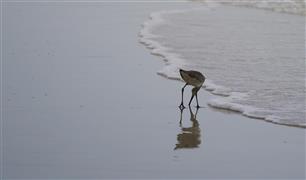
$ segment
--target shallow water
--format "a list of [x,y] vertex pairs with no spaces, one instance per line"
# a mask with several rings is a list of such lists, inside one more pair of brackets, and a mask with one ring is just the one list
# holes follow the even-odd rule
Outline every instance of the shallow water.
[[[153,56],[138,42],[137,37],[141,24],[150,12],[170,9],[185,8],[189,4],[141,3],[51,3],[7,3],[4,7],[3,46],[3,85],[2,134],[0,150],[3,154],[0,158],[3,179],[154,179],[229,178],[235,179],[258,178],[305,178],[305,129],[291,128],[250,120],[237,114],[221,113],[210,108],[200,108],[195,118],[187,109],[181,114],[177,106],[180,101],[180,89],[183,84],[177,81],[170,81],[157,75],[155,71],[164,65],[159,57]],[[203,106],[210,96],[202,89],[199,93],[199,101]],[[186,89],[186,98],[190,98],[190,89]]]
[[305,127],[305,42],[304,38],[305,28],[304,16],[294,15],[256,9],[217,5],[213,7],[206,7],[167,12],[159,12],[151,14],[151,20],[144,23],[144,28],[141,32],[141,41],[152,49],[152,53],[163,56],[166,61],[166,66],[159,73],[170,78],[179,78],[178,68],[199,70],[207,76],[206,88],[216,94],[221,96],[209,102],[211,106],[240,112],[247,116],[263,119],[274,123],[299,126]]

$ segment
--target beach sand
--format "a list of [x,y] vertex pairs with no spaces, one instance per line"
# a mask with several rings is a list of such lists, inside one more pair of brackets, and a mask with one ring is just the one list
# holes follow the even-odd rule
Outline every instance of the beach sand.
[[[305,179],[305,129],[272,124],[261,120],[251,119],[232,112],[213,109],[207,105],[208,100],[215,97],[205,90],[199,90],[199,103],[204,107],[199,109],[195,121],[188,108],[184,110],[182,116],[178,108],[183,82],[168,80],[155,73],[165,65],[160,57],[151,55],[145,47],[139,43],[137,36],[142,24],[151,12],[156,11],[192,6],[188,3],[68,3],[20,4],[5,2],[3,9],[3,109],[2,122],[3,178],[49,178],[78,178],[85,179],[94,178],[101,179],[114,178],[127,179],[164,178],[185,179],[198,178],[203,179],[216,178],[227,179],[250,178]],[[185,106],[190,96],[190,87],[185,90]]]

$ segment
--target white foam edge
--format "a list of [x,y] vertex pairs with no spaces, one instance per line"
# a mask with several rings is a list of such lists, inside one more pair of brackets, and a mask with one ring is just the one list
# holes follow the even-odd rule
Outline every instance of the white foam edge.
[[243,105],[231,102],[234,100],[239,100],[243,99],[249,95],[246,93],[244,93],[232,92],[230,96],[225,97],[221,98],[215,98],[209,101],[208,104],[209,105],[216,108],[229,110],[241,113],[247,116],[251,114],[248,112],[253,112],[257,110],[257,109],[250,106]]
[[[240,0],[232,1],[222,0],[224,1],[219,1],[219,3],[228,5],[241,6],[256,8],[266,10],[275,11],[273,12],[287,13],[306,16],[305,8],[302,5],[301,7],[298,3],[300,2],[295,2],[291,0],[279,0],[271,1],[267,0],[255,1],[250,1]],[[301,2],[300,1],[301,5],[303,4],[302,0]]]
[[284,121],[279,117],[274,115],[261,115],[257,113],[259,112],[263,112],[264,110],[249,106],[235,103],[232,102],[232,100],[237,100],[245,98],[248,95],[244,93],[231,92],[233,93],[230,96],[222,98],[217,98],[213,99],[208,102],[208,105],[214,108],[228,110],[240,113],[245,116],[251,118],[264,120],[264,121],[276,124],[290,126],[298,127],[302,128],[306,128],[306,123],[292,124],[294,123],[288,123]]
[[[172,49],[163,46],[159,43],[152,39],[159,37],[159,36],[153,34],[152,29],[166,22],[162,17],[167,14],[182,13],[195,10],[202,10],[205,8],[192,8],[187,10],[178,10],[164,11],[154,12],[150,14],[150,19],[142,24],[142,28],[139,33],[139,42],[145,45],[149,49],[151,50],[151,54],[163,57],[164,63],[165,61],[165,66],[160,70],[156,73],[169,79],[181,80],[178,72],[180,68],[184,68],[186,61],[177,54],[168,52]],[[238,112],[245,116],[252,118],[260,119],[277,124],[300,127],[305,128],[306,124],[298,124],[294,125],[280,121],[280,118],[275,116],[269,115],[265,116],[257,115],[253,112],[257,112],[262,111],[253,107],[239,104],[231,102],[232,100],[237,99],[242,99],[249,95],[245,93],[233,92],[228,88],[221,86],[217,85],[210,80],[206,78],[204,88],[212,93],[216,95],[223,96],[222,98],[216,98],[209,101],[207,104],[215,108],[224,109],[233,111]]]
[[[139,33],[139,42],[145,45],[149,49],[151,50],[151,54],[162,57],[166,65],[160,70],[156,73],[169,79],[173,79],[180,80],[179,73],[178,73],[180,68],[184,68],[187,63],[180,55],[170,52],[172,49],[165,47],[158,42],[152,39],[160,37],[152,33],[152,29],[157,26],[161,25],[166,22],[163,18],[164,15],[168,14],[183,13],[191,11],[202,10],[209,10],[216,6],[210,6],[191,8],[183,10],[177,10],[163,11],[155,12],[151,13],[149,17],[150,17],[148,21],[146,21],[142,24],[142,28]],[[211,80],[207,79],[205,82],[204,88],[212,93],[212,94],[224,96],[229,96],[231,91],[230,89],[214,84]]]
[[149,15],[149,20],[145,21],[142,25],[142,27],[138,35],[140,36],[139,41],[148,47],[148,48],[153,49],[160,47],[162,46],[151,38],[159,37],[158,36],[153,34],[152,31],[152,29],[166,22],[163,17],[163,16],[169,14],[183,13],[191,11],[200,10],[205,10],[212,9],[207,6],[205,6],[203,7],[192,8],[181,10],[183,9],[178,10],[174,10],[162,11],[154,12]]
[[178,79],[178,76],[173,72],[177,72],[179,67],[181,67],[185,64],[183,59],[179,57],[179,55],[173,53],[169,53],[170,49],[163,46],[158,42],[154,40],[153,39],[160,36],[158,36],[152,33],[152,29],[166,22],[163,18],[163,16],[167,14],[171,14],[183,12],[185,12],[188,10],[172,10],[170,11],[164,11],[154,12],[150,14],[149,19],[142,24],[142,28],[139,33],[139,42],[145,45],[147,48],[151,50],[151,54],[158,56],[161,56],[165,62],[166,66],[163,67],[163,69],[157,72],[160,75],[170,79]]
[[[154,12],[150,14],[150,19],[142,24],[142,28],[139,33],[139,42],[145,45],[149,49],[151,50],[151,54],[161,56],[165,62],[165,66],[160,70],[156,73],[169,79],[182,80],[179,76],[179,69],[185,67],[186,61],[177,54],[168,52],[172,49],[163,46],[158,42],[153,39],[159,36],[152,33],[152,29],[164,23],[163,15],[168,14],[180,13],[195,10],[201,10],[204,8],[193,8],[186,10],[180,10],[164,11]],[[226,97],[234,98],[230,89],[216,84],[210,79],[206,79],[204,84],[204,88],[208,91],[215,95],[218,95]],[[238,104],[234,106],[229,104],[219,103],[219,99],[215,99],[215,101],[210,102],[210,105],[213,106],[240,112],[244,112],[242,107]],[[240,98],[244,97],[240,95]]]

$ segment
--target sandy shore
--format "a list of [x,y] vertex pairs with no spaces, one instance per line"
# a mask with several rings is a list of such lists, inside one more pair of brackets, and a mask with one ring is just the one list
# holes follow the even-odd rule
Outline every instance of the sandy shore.
[[[169,80],[155,74],[164,64],[159,57],[151,55],[147,49],[138,42],[137,36],[141,25],[152,11],[190,6],[184,3],[132,3],[70,4],[42,5],[5,3],[3,33],[4,40],[3,71],[3,135],[2,139],[3,161],[3,178],[80,178],[84,179],[95,178],[101,179],[112,178],[129,179],[142,178],[176,178],[191,179],[227,178],[284,179],[305,178],[305,129],[277,125],[258,120],[246,118],[238,114],[209,108],[206,103],[213,96],[202,89],[199,93],[199,101],[204,108],[199,109],[195,118],[187,108],[181,113],[178,108],[182,82]],[[190,89],[186,89],[186,102],[190,95]]]

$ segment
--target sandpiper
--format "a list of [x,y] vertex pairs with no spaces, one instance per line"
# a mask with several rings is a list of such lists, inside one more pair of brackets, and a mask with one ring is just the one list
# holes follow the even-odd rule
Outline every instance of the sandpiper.
[[200,107],[198,102],[197,93],[199,91],[203,84],[205,80],[205,78],[203,74],[197,71],[193,71],[193,70],[188,71],[181,69],[179,71],[182,78],[186,83],[182,89],[182,96],[181,103],[179,107],[181,109],[185,108],[184,104],[183,103],[183,98],[184,88],[188,85],[190,85],[194,87],[192,90],[192,95],[188,105],[190,106],[191,103],[194,97],[195,96],[196,96],[197,106],[198,109]]

